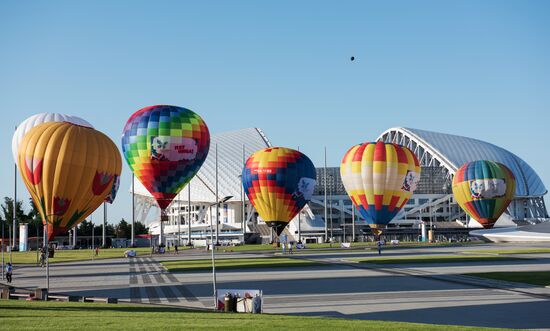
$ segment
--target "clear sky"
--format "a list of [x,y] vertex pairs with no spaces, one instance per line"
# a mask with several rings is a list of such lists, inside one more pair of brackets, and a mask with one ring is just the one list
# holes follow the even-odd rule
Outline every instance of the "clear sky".
[[[490,142],[510,150],[528,162],[550,188],[550,175],[548,146],[550,135],[550,1],[466,1],[172,1],[15,1],[0,0],[0,136],[4,152],[0,164],[0,196],[13,195],[13,163],[11,153],[11,138],[15,126],[30,115],[41,112],[59,112],[81,116],[112,138],[119,148],[121,131],[128,117],[139,108],[154,104],[172,104],[189,108],[202,115],[213,134],[246,127],[261,127],[275,145],[301,148],[318,166],[322,166],[323,146],[327,145],[329,165],[336,166],[347,149],[356,143],[372,140],[389,127],[402,126],[465,135]],[[131,218],[130,171],[124,161],[121,191],[109,215],[111,222]],[[100,210],[94,214],[94,221],[103,218]],[[22,181],[18,179],[21,195],[25,190]]]

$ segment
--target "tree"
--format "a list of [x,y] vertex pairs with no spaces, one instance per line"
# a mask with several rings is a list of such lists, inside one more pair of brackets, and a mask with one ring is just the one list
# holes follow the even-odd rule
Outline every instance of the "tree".
[[121,219],[121,220],[117,226],[116,227],[116,237],[119,238],[130,238],[131,236],[131,226],[129,226],[127,222],[123,219]]
[[146,234],[148,234],[149,230],[147,226],[144,223],[137,221],[135,223],[135,235]]

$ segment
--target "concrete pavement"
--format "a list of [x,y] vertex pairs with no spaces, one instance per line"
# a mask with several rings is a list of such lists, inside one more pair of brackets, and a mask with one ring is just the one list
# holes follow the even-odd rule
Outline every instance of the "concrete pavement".
[[[508,261],[442,264],[388,265],[355,264],[345,260],[352,257],[377,257],[372,250],[356,250],[348,252],[322,252],[291,256],[325,262],[325,265],[304,267],[234,270],[218,271],[218,288],[262,289],[265,297],[264,311],[270,313],[334,316],[353,318],[480,326],[524,328],[550,328],[550,289],[522,284],[501,282],[460,275],[473,272],[528,270],[550,270],[549,254],[524,255],[530,259]],[[118,259],[56,264],[51,269],[51,291],[70,294],[118,297],[122,301],[141,303],[156,303],[201,308],[213,307],[211,271],[202,272],[168,273],[158,261],[180,259],[207,259],[211,256],[203,251],[181,252],[179,256],[145,256],[132,259]],[[403,256],[433,254],[447,254],[490,247],[503,249],[518,246],[502,245],[477,245],[473,247],[438,247],[385,250],[383,256]],[[16,268],[15,286],[43,286],[43,269],[32,267]],[[269,256],[273,253],[218,253],[218,258],[239,258]]]

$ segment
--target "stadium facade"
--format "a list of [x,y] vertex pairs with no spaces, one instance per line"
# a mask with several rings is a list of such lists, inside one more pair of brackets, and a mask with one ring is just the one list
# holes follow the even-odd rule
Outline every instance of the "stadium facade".
[[[389,143],[396,143],[410,148],[419,159],[422,169],[420,182],[414,195],[390,225],[388,233],[401,239],[416,240],[423,223],[436,230],[445,238],[458,234],[466,235],[471,227],[479,226],[476,222],[469,219],[461,210],[452,196],[451,185],[454,173],[466,162],[484,159],[503,163],[511,169],[516,178],[516,195],[507,212],[497,224],[534,224],[547,220],[548,215],[543,198],[547,191],[539,176],[527,163],[514,154],[502,148],[486,142],[471,138],[422,130],[398,127],[386,130],[376,139]],[[164,229],[167,243],[176,243],[179,234],[181,243],[186,243],[189,238],[196,244],[204,244],[217,233],[219,242],[270,241],[272,234],[243,194],[240,177],[244,162],[254,151],[272,146],[264,132],[257,127],[213,135],[210,152],[203,166],[191,182],[190,189],[185,188],[174,200],[168,211],[169,220]],[[286,233],[292,240],[324,241],[333,236],[337,240],[367,239],[371,232],[364,220],[354,213],[351,202],[341,181],[339,167],[317,167],[317,183],[312,200],[288,226]],[[144,221],[151,210],[156,209],[154,200],[136,178],[135,187],[138,220]],[[215,227],[216,201],[216,149],[217,147],[218,199],[229,198],[220,205],[218,211],[220,223],[217,232]],[[157,210],[156,220],[149,225],[152,235],[160,235],[159,214]]]

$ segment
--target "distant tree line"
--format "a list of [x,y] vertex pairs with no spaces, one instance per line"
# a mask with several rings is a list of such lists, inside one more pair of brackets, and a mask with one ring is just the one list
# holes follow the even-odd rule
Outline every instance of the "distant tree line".
[[[23,203],[19,199],[16,204],[16,227],[18,228],[20,223],[27,223],[28,227],[29,237],[35,237],[38,227],[41,236],[43,229],[42,220],[32,200],[33,199],[29,199],[31,209],[27,213],[23,209]],[[4,197],[2,204],[0,205],[1,211],[0,216],[0,220],[4,229],[6,239],[8,236],[8,228],[11,227],[13,220],[13,199],[9,197]],[[105,235],[118,238],[131,238],[131,224],[122,218],[116,226],[107,222]],[[84,220],[78,225],[77,236],[92,236],[92,222],[88,220]],[[144,223],[137,221],[135,223],[135,235],[148,234],[148,229]],[[93,226],[94,235],[100,236],[103,230],[101,224]]]

